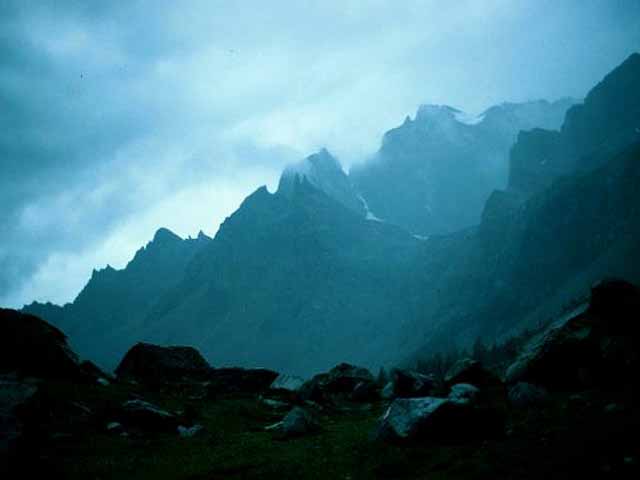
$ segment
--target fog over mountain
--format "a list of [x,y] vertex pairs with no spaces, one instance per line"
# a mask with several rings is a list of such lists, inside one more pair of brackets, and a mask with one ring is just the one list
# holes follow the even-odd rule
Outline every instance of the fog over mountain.
[[[433,1],[383,2],[282,2],[235,4],[193,1],[185,2],[24,2],[7,0],[0,3],[0,96],[2,100],[0,150],[0,303],[18,307],[35,299],[62,303],[73,300],[95,268],[123,267],[161,225],[185,237],[201,230],[212,237],[222,223],[256,187],[265,184],[275,192],[282,168],[326,147],[347,170],[377,154],[383,134],[423,104],[450,105],[473,118],[489,108],[507,102],[582,98],[596,82],[626,58],[638,43],[638,3],[633,1],[597,2],[456,2],[451,5]],[[440,224],[435,231],[471,223],[480,214],[478,206],[449,225]],[[374,216],[393,218],[371,199],[368,207]],[[431,227],[415,228],[418,235],[430,234]]]

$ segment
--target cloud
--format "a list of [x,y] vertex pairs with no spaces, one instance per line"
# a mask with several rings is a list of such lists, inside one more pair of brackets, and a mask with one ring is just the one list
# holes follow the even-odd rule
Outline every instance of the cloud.
[[381,135],[424,102],[448,103],[475,113],[499,101],[580,96],[639,45],[640,4],[633,1],[553,2],[549,0],[509,1],[372,1],[252,2],[141,0],[131,2],[55,1],[28,2],[5,0],[0,5],[0,294],[0,303],[17,306],[34,298],[70,301],[96,266],[121,265],[163,225],[185,236],[202,228],[211,234],[249,192],[263,183],[273,184],[283,165],[326,145],[346,164],[361,160],[376,149]]

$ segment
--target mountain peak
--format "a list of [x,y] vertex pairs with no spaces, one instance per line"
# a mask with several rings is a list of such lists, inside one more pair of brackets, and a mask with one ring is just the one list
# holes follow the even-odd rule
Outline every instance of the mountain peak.
[[280,195],[289,196],[301,186],[309,186],[321,191],[348,208],[364,215],[362,203],[353,189],[348,178],[339,162],[327,149],[323,148],[318,152],[311,155],[296,164],[286,167],[281,176],[277,193]]
[[456,114],[461,113],[459,110],[447,105],[429,104],[423,104],[418,107],[415,119],[418,122],[448,119],[454,120]]
[[163,227],[158,229],[154,235],[152,242],[155,243],[164,243],[171,242],[176,240],[181,241],[182,239],[177,235],[170,230]]

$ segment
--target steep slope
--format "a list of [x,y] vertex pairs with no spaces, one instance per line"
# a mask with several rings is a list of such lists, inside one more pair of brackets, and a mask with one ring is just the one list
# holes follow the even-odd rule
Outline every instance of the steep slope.
[[414,119],[407,117],[403,125],[387,132],[384,136],[380,150],[372,159],[351,169],[350,178],[367,203],[374,215],[421,235],[449,233],[478,223],[483,205],[491,192],[506,185],[508,173],[508,154],[519,130],[536,127],[559,128],[567,108],[574,102],[570,98],[551,103],[542,101],[519,104],[507,103],[490,108],[477,118],[469,118],[462,112],[447,106],[425,105],[420,107]]
[[[423,328],[423,351],[468,345],[479,335],[491,338],[510,335],[519,329],[540,325],[580,300],[592,283],[606,276],[618,276],[637,282],[640,278],[640,210],[637,192],[640,185],[640,146],[638,136],[627,126],[636,124],[640,118],[640,100],[635,91],[625,95],[625,91],[640,83],[639,56],[634,54],[590,92],[584,104],[571,110],[560,132],[537,130],[521,133],[511,155],[511,182],[507,191],[494,191],[485,207],[479,227],[462,234],[438,238],[441,256],[455,259],[440,269],[437,284],[433,279],[433,260],[422,259],[427,268],[416,273],[416,282],[425,293],[422,299],[421,319],[412,331]],[[574,132],[587,132],[597,127],[609,132],[609,137],[584,137]],[[604,98],[620,102],[624,97],[624,107],[605,104]],[[622,112],[619,116],[611,119],[611,112]],[[408,346],[415,335],[407,339]]]
[[328,367],[338,359],[376,365],[388,351],[397,333],[397,325],[404,316],[401,292],[402,281],[419,241],[396,227],[361,217],[313,186],[305,177],[292,184],[286,194],[271,194],[263,187],[248,197],[236,213],[224,222],[213,242],[194,259],[180,284],[160,302],[146,320],[139,337],[152,342],[194,344],[215,364],[261,365],[299,374],[308,374]]
[[560,132],[538,129],[521,133],[513,149],[510,161],[509,189],[519,191],[528,195],[549,186],[557,177],[581,170],[590,170],[599,167],[622,148],[640,139],[640,54],[635,53],[609,74],[595,87],[590,91],[583,103],[572,107],[567,112],[566,119]]
[[101,270],[95,270],[87,284],[73,302],[62,307],[49,304],[34,303],[25,307],[24,311],[41,316],[68,333],[73,345],[81,355],[96,361],[109,368],[114,367],[116,359],[110,349],[128,348],[131,342],[131,331],[137,321],[144,316],[156,301],[181,279],[185,268],[195,254],[212,240],[201,232],[196,239],[184,240],[168,230],[161,227],[155,234],[153,240],[139,250],[124,269],[117,270],[109,266]]

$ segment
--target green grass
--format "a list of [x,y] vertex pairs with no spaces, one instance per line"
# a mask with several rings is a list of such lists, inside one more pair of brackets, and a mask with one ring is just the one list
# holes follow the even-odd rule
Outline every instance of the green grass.
[[323,429],[320,433],[291,440],[277,440],[263,428],[281,419],[284,413],[275,412],[255,398],[238,396],[207,400],[190,400],[177,394],[145,392],[140,387],[116,385],[105,387],[56,384],[44,387],[45,395],[63,401],[79,401],[97,411],[119,403],[135,393],[167,409],[178,409],[190,405],[198,414],[198,422],[205,426],[206,432],[193,438],[181,438],[177,435],[146,435],[123,437],[103,432],[103,425],[93,425],[44,444],[39,453],[52,472],[58,471],[63,479],[208,479],[372,479],[408,479],[412,478],[451,479],[540,478],[541,474],[550,478],[560,478],[568,464],[583,461],[585,465],[577,470],[587,471],[600,461],[594,454],[584,460],[579,460],[585,452],[602,452],[620,447],[609,438],[614,435],[619,443],[625,429],[640,422],[625,420],[616,426],[608,420],[601,424],[579,412],[568,416],[562,397],[547,409],[531,412],[513,412],[508,421],[513,433],[508,437],[457,445],[423,444],[404,446],[375,443],[368,439],[385,407],[380,403],[368,411],[324,413],[318,416]]

